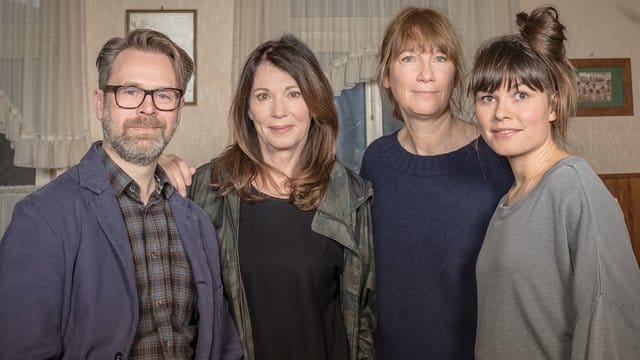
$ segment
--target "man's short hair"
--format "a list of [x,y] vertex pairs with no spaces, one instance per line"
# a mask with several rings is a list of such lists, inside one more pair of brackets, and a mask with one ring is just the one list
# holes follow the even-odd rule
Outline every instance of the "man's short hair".
[[120,37],[115,37],[106,42],[99,54],[96,61],[96,65],[99,75],[99,88],[102,89],[106,86],[112,71],[113,64],[117,56],[123,51],[130,48],[150,52],[156,52],[168,56],[171,60],[180,88],[184,91],[194,71],[194,62],[184,49],[183,49],[176,44],[164,34],[155,30],[145,29],[137,29],[128,33],[124,38]]

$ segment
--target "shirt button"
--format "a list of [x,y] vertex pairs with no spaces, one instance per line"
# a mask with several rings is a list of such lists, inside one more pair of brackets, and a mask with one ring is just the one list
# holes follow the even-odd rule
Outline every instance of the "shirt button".
[[158,299],[155,303],[156,308],[157,307],[160,307],[162,304],[163,303],[159,300]]
[[158,257],[158,252],[154,251],[151,253],[151,255],[153,259],[157,259]]

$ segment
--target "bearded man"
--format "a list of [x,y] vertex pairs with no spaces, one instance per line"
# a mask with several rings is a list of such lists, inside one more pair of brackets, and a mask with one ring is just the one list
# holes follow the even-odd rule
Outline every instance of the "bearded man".
[[0,359],[240,359],[243,353],[222,290],[216,233],[207,215],[191,201],[180,196],[169,183],[165,173],[155,164],[176,130],[184,103],[184,90],[193,72],[193,62],[187,53],[163,34],[150,30],[134,30],[124,38],[113,38],[104,45],[98,56],[99,88],[94,94],[95,113],[102,124],[104,140],[96,142],[78,164],[16,205],[12,220],[0,244]]

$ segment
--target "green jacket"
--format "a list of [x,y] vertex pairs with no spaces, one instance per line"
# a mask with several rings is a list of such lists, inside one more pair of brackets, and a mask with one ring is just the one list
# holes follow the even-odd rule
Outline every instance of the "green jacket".
[[[376,359],[373,338],[376,324],[374,261],[370,206],[372,191],[371,185],[337,162],[332,171],[326,197],[317,210],[312,223],[312,230],[337,242],[344,247],[344,269],[341,277],[340,292],[340,301],[352,360],[361,359]],[[240,199],[234,192],[222,197],[211,185],[211,162],[200,167],[194,176],[188,195],[209,215],[218,232],[223,283],[225,288],[225,293],[231,305],[233,315],[243,346],[246,360],[255,360],[251,326],[245,292],[243,287],[239,265],[238,240]]]

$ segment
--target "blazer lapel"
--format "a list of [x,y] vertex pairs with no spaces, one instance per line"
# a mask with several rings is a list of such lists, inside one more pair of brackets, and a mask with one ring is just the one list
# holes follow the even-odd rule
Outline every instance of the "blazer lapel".
[[132,294],[137,294],[137,290],[133,260],[129,238],[124,220],[112,186],[109,181],[101,158],[98,152],[102,142],[96,142],[78,164],[78,170],[79,184],[83,191],[86,203],[93,211],[98,223],[110,244],[125,275]]
[[206,274],[210,273],[207,268],[208,264],[206,257],[205,250],[201,241],[203,237],[200,233],[199,225],[196,216],[190,208],[174,193],[169,200],[170,204],[181,241],[186,254],[190,262],[195,284],[205,284],[208,286],[212,286],[212,280]]
[[97,220],[112,248],[122,268],[127,280],[133,294],[137,294],[137,289],[135,277],[135,271],[129,237],[123,217],[116,199],[112,192],[106,191],[94,197],[95,203],[94,207]]

